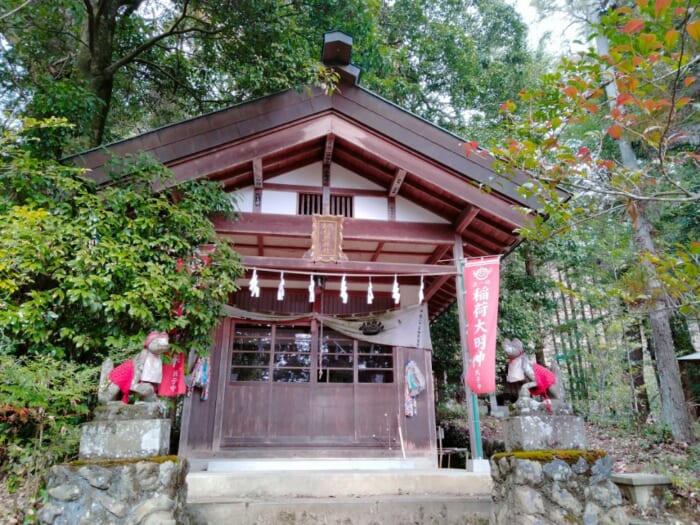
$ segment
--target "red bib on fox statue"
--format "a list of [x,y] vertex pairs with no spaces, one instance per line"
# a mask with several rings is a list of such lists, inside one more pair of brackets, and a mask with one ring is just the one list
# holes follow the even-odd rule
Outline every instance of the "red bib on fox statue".
[[175,353],[166,364],[161,362],[161,355],[169,350],[169,337],[167,333],[154,331],[148,334],[144,344],[144,349],[135,357],[115,367],[109,358],[103,363],[98,392],[98,400],[103,403],[120,400],[125,403],[129,403],[129,397],[133,395],[140,400],[150,402],[157,400],[156,391],[159,395],[172,396],[185,394],[184,378],[184,355],[180,353]]

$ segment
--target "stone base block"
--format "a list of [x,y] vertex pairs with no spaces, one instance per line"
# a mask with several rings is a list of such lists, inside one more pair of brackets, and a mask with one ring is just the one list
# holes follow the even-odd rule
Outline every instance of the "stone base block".
[[563,415],[529,415],[504,418],[505,447],[508,452],[515,451],[545,450],[556,449],[564,450],[571,449],[583,450],[587,448],[584,423],[583,419],[577,416]]
[[670,488],[672,484],[670,479],[664,476],[645,473],[622,473],[612,475],[612,480],[621,490],[626,499],[635,504],[641,507],[651,507],[656,502],[660,501],[663,497],[663,493],[666,489]]
[[133,404],[126,404],[120,401],[114,401],[96,407],[94,413],[94,420],[131,420],[162,419],[167,417],[166,408],[159,402],[137,402]]
[[155,456],[167,455],[169,451],[171,424],[169,419],[132,419],[128,420],[102,421],[94,421],[83,424],[80,443],[79,455],[81,459],[114,459],[145,458]]

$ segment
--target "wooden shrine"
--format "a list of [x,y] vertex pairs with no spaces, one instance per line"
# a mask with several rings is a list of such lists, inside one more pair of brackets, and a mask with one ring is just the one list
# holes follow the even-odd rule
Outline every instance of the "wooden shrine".
[[[190,457],[337,457],[380,456],[436,458],[436,430],[428,323],[456,301],[458,259],[508,253],[521,241],[516,231],[530,220],[519,208],[537,209],[537,204],[519,195],[518,186],[527,180],[519,174],[507,179],[494,172],[492,158],[477,151],[467,155],[460,138],[404,110],[359,86],[359,71],[350,63],[351,39],[339,32],[325,35],[324,62],[340,72],[340,86],[330,97],[320,89],[290,90],[156,130],[106,147],[113,153],[149,152],[173,170],[175,183],[202,177],[219,182],[237,199],[241,215],[235,222],[214,218],[218,233],[240,253],[247,273],[225,311],[212,348],[209,398],[204,402],[196,395],[185,401],[179,454]],[[415,414],[406,417],[406,364],[413,361],[425,378],[425,389],[415,397]],[[107,179],[99,172],[108,156],[101,148],[81,155],[81,161],[101,183]],[[250,293],[253,276],[260,293]]]

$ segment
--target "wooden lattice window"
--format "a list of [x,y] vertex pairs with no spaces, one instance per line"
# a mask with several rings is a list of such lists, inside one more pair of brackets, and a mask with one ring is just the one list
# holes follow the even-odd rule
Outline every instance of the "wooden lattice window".
[[[317,193],[300,193],[298,196],[298,207],[297,211],[298,215],[311,215],[323,213],[323,208],[322,195]],[[353,200],[352,196],[338,195],[330,195],[330,215],[334,215],[348,217],[353,217]]]
[[307,215],[322,214],[322,194],[300,193],[298,196],[298,215]]

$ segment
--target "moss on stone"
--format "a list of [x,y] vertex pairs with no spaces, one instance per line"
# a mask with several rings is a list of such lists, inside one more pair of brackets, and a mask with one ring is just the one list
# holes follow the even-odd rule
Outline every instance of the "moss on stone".
[[560,459],[571,465],[575,464],[581,457],[590,464],[607,455],[606,451],[598,450],[536,450],[534,451],[525,451],[503,452],[495,454],[492,458],[495,461],[505,458],[511,457],[535,461],[542,463],[552,462],[555,459]]
[[106,459],[84,460],[78,460],[63,464],[64,466],[73,467],[90,466],[113,467],[135,464],[141,462],[150,462],[160,464],[168,462],[180,463],[182,459],[175,455],[169,455],[165,456],[156,456],[141,458]]

